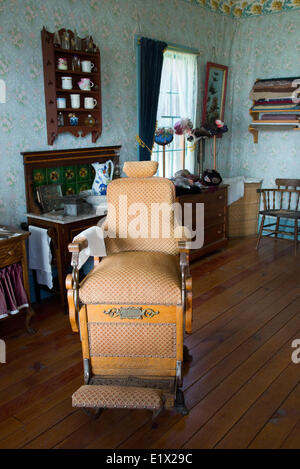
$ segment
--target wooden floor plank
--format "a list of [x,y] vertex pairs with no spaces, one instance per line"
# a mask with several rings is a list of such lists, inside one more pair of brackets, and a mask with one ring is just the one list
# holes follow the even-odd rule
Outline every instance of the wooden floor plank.
[[164,412],[158,419],[158,428],[152,428],[150,411],[107,410],[94,422],[82,412],[71,407],[71,395],[83,382],[81,348],[78,334],[72,334],[67,318],[53,300],[45,305],[46,316],[38,321],[38,334],[29,337],[22,329],[7,336],[8,363],[0,367],[0,448],[96,448],[178,448],[183,447],[216,448],[264,448],[269,447],[300,448],[299,389],[299,366],[291,364],[291,340],[300,337],[300,288],[298,281],[300,274],[300,253],[294,258],[292,243],[269,239],[262,240],[260,251],[254,250],[255,238],[231,240],[227,249],[192,263],[194,306],[193,334],[185,339],[194,360],[184,365],[184,391],[190,414],[184,418],[173,410]]
[[27,402],[22,408],[15,412],[15,417],[24,424],[28,424],[34,419],[59,404],[67,398],[65,397],[69,397],[70,403],[72,394],[83,384],[82,370],[79,366],[74,378],[69,378],[65,384],[62,381],[56,389],[51,389],[47,392],[38,394],[35,399],[30,402]]
[[[1,398],[0,405],[0,422],[14,415],[24,408],[25,406],[30,405],[36,396],[45,395],[52,392],[78,375],[82,368],[80,361],[79,363],[80,352],[76,352],[68,355],[51,369],[50,368],[41,370],[40,376],[35,376],[35,379],[25,383],[16,383],[0,393]],[[19,386],[21,389],[17,390]]]
[[101,439],[108,438],[110,437],[112,432],[120,425],[124,428],[124,418],[130,416],[132,421],[132,414],[130,411],[123,409],[118,409],[114,410],[104,410],[99,419],[95,420],[91,420],[73,432],[61,442],[54,447],[58,449],[73,449],[90,447],[95,448],[99,445],[101,446]]
[[[42,336],[37,335],[35,347],[28,350],[22,350],[22,353],[19,352],[18,357],[12,360],[8,355],[7,360],[7,366],[3,367],[3,371],[0,377],[0,392],[11,385],[13,383],[20,383],[25,380],[29,381],[32,378],[43,369],[48,368],[56,364],[61,356],[66,356],[68,352],[67,348],[80,351],[80,343],[76,349],[73,336],[68,329],[62,328],[60,322],[60,329],[47,336],[47,340]],[[25,362],[27,366],[23,366]]]
[[213,448],[229,430],[241,417],[245,412],[265,391],[277,378],[282,373],[288,373],[287,369],[290,363],[291,358],[290,347],[290,343],[286,343],[284,347],[253,376],[250,379],[232,398],[223,405],[221,409],[210,418],[208,422],[201,427],[182,447],[185,448]]
[[[277,274],[276,277],[269,281],[265,280],[265,284],[261,282],[259,287],[251,294],[250,294],[237,304],[225,310],[222,315],[209,322],[200,329],[193,332],[192,336],[193,340],[186,338],[185,342],[189,349],[191,351],[208,337],[218,337],[217,331],[229,326],[234,324],[234,322],[238,321],[246,315],[244,314],[252,314],[256,317],[256,310],[258,302],[260,302],[261,308],[273,302],[274,298],[282,296],[278,291],[280,286],[287,281],[288,288],[289,290],[297,285],[295,278],[296,268],[288,276],[285,274]],[[223,337],[222,334],[219,339],[223,341]],[[228,292],[230,295],[230,290]]]
[[145,410],[133,410],[122,420],[120,425],[116,425],[91,442],[85,449],[112,449],[117,447],[123,442],[132,434],[140,431],[140,429],[146,422],[150,423],[152,416],[152,412]]
[[19,430],[24,428],[24,424],[18,420],[14,417],[12,417],[7,419],[0,423],[0,439],[4,439],[15,433]]
[[[185,377],[184,385],[184,389],[200,378],[206,372],[218,363],[222,362],[227,355],[231,353],[241,345],[246,340],[252,335],[258,332],[260,328],[269,321],[279,312],[283,309],[286,303],[286,298],[281,296],[278,291],[275,295],[267,296],[255,305],[252,311],[252,315],[245,315],[245,319],[244,326],[237,330],[234,327],[231,334],[224,329],[224,335],[225,339],[223,341],[223,335],[219,343],[215,343],[213,347],[206,347],[205,343],[192,350],[193,361],[188,373]],[[297,300],[295,308],[299,308],[298,302],[299,288],[292,288],[290,283],[291,289],[285,293],[291,303],[296,298]],[[256,307],[261,307],[262,311],[260,315],[255,315]],[[287,290],[290,287],[286,285]]]
[[217,287],[220,288],[224,288],[224,282],[234,277],[245,270],[245,265],[248,268],[256,264],[260,260],[274,254],[273,250],[270,246],[266,247],[259,253],[259,257],[253,255],[253,240],[251,244],[247,245],[245,249],[241,248],[229,257],[222,256],[222,265],[220,265],[220,259],[217,257],[205,264],[201,263],[200,266],[193,264],[191,266],[192,271],[194,274],[194,290],[197,297],[210,290]]
[[[297,385],[286,398],[289,383],[287,379],[284,383],[277,383],[276,388],[265,394],[262,400],[258,402],[256,406],[245,414],[243,423],[239,421],[239,426],[244,426],[246,419],[252,419],[255,413],[256,426],[258,422],[258,418],[262,419],[262,416],[270,416],[267,422],[248,447],[252,449],[265,449],[263,448],[275,449],[280,448],[290,433],[294,428],[300,418],[300,384]],[[299,383],[300,377],[295,367],[295,363],[290,365],[291,370],[290,377],[294,380],[296,376]],[[250,434],[248,426],[247,431],[247,440],[249,441]],[[281,400],[280,404],[276,406],[277,400]],[[272,409],[273,413],[269,415]],[[221,448],[224,444],[221,442]],[[276,410],[274,412],[274,406]]]
[[[293,304],[285,308],[261,329],[258,334],[254,334],[238,348],[220,362],[185,391],[185,395],[186,403],[189,409],[193,409],[199,402],[207,396],[207,400],[212,399],[212,404],[213,414],[216,409],[217,403],[226,402],[247,380],[261,366],[275,355],[279,347],[283,345],[294,336],[295,328],[298,323],[298,307]],[[144,448],[146,444],[150,446],[168,432],[172,432],[172,427],[181,420],[180,416],[168,413],[168,415],[162,415],[159,419],[159,423],[158,428],[153,431],[149,425],[145,425],[139,433],[134,435],[124,444],[124,448]],[[224,387],[217,388],[217,386],[223,383],[228,378],[227,393],[224,392]],[[216,388],[215,393],[211,392]],[[193,422],[190,428],[193,429]]]
[[193,300],[195,315],[193,323],[193,331],[196,331],[211,321],[217,318],[228,309],[238,304],[246,297],[255,291],[266,281],[274,279],[278,275],[278,271],[285,272],[288,266],[293,266],[297,263],[291,263],[285,250],[280,252],[279,256],[272,262],[264,264],[264,262],[253,272],[249,271],[247,275],[239,274],[236,277],[226,284],[227,289],[223,289],[221,292],[216,292],[215,296],[200,302],[201,308],[197,307],[197,300],[201,301],[201,295]]
[[278,259],[283,256],[285,252],[289,252],[289,246],[281,245],[276,256],[274,254],[274,250],[269,246],[259,252],[259,254],[254,255],[252,245],[250,250],[242,253],[235,259],[231,262],[214,271],[205,273],[201,275],[201,269],[199,272],[199,276],[197,276],[198,269],[192,268],[195,278],[194,282],[195,286],[195,308],[214,296],[214,294],[223,292],[228,288],[252,274],[256,274],[259,270],[259,266],[263,265],[265,267],[274,262],[275,257]]
[[[81,410],[77,410],[72,412],[70,408],[68,415],[50,428],[50,429],[40,434],[39,436],[22,447],[25,449],[43,449],[52,448],[65,439],[69,435],[74,432],[77,428],[82,427],[88,420],[89,422],[89,417]],[[71,407],[71,401],[68,402],[69,407]]]
[[[31,421],[31,422],[15,432],[8,437],[0,440],[0,449],[15,449],[21,448],[47,431],[50,431],[52,427],[74,413],[76,411],[72,408],[70,396],[63,401],[46,412],[41,412],[39,416]],[[83,419],[81,423],[86,423]]]
[[[252,378],[255,382],[257,373],[273,359],[278,349],[285,345],[287,348],[292,338],[300,324],[300,319],[298,314],[284,327],[276,334],[230,374],[225,379],[223,378],[215,388],[210,389],[211,383],[210,376],[206,379],[200,380],[199,385],[195,387],[195,393],[192,387],[186,390],[187,402],[193,405],[188,416],[184,418],[178,418],[174,425],[169,424],[169,429],[162,434],[158,440],[148,442],[149,447],[170,448],[179,448],[194,435],[198,428],[200,428],[211,419],[218,410],[222,411],[227,402]],[[222,368],[222,364],[216,369],[216,373]],[[238,350],[236,355],[239,355]]]
[[283,443],[280,448],[285,449],[300,449],[300,418],[297,423],[291,431]]

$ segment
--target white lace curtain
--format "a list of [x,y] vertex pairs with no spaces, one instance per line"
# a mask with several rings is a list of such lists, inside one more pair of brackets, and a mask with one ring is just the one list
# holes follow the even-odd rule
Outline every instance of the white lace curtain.
[[[168,50],[164,54],[163,66],[161,80],[160,91],[157,115],[158,127],[173,127],[176,122],[181,118],[190,118],[196,127],[197,87],[197,57],[195,54],[176,52]],[[166,177],[172,177],[176,171],[180,170],[181,155],[181,151],[175,151],[183,148],[183,141],[182,137],[174,135],[174,139],[172,143],[166,147]],[[193,172],[195,167],[195,153],[192,149],[191,143],[186,146],[185,165],[186,168]],[[162,148],[155,144],[153,158],[159,162],[159,175],[162,176]]]

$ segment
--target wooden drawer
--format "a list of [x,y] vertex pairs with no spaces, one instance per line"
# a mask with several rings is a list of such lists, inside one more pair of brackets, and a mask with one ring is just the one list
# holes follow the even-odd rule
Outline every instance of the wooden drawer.
[[227,221],[227,186],[225,185],[214,189],[205,189],[199,194],[190,194],[179,196],[178,199],[181,204],[187,203],[191,203],[193,207],[193,228],[195,231],[196,211],[196,203],[204,203],[204,243],[203,247],[199,249],[191,250],[190,256],[192,260],[197,259],[202,256],[215,251],[226,246],[227,242],[227,235],[226,231]]
[[225,226],[223,222],[222,224],[221,224],[206,228],[204,232],[204,246],[213,243],[222,239],[225,238]]
[[11,241],[10,245],[6,246],[0,248],[0,268],[9,265],[13,264],[21,260],[22,258],[22,243],[20,242],[12,243]]
[[226,193],[227,189],[225,187],[224,189],[212,190],[203,192],[198,194],[184,195],[179,197],[180,204],[181,203],[203,203],[206,205],[226,205]]
[[226,215],[226,207],[221,205],[209,205],[204,207],[204,229],[206,230],[208,227],[221,224],[221,223],[225,223]]
[[220,190],[218,191],[209,193],[206,198],[205,201],[205,207],[212,206],[225,206],[226,202],[226,194],[225,190]]
[[[220,203],[219,204],[215,202],[214,204],[208,204],[204,203],[204,229],[205,229],[211,226],[218,225],[225,222],[226,216],[226,207]],[[192,227],[194,231],[196,228],[196,203],[192,203]],[[186,220],[182,219],[182,223],[184,224],[184,220],[187,224],[187,216],[188,212],[185,219]]]
[[184,212],[184,204],[192,204],[192,224],[194,231],[196,226],[196,203],[204,203],[204,228],[225,222],[226,216],[226,209],[227,189],[225,188],[214,191],[208,191],[198,194],[185,195],[185,196],[178,198],[181,204]]

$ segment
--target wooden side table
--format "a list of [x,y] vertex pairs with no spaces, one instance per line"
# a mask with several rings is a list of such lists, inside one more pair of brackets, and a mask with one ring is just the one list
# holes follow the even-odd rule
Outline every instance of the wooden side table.
[[37,214],[27,213],[28,224],[37,227],[42,228],[47,230],[52,242],[54,258],[54,262],[57,268],[57,273],[59,285],[60,303],[67,313],[67,298],[65,286],[65,278],[71,264],[71,255],[68,251],[68,245],[77,234],[93,225],[94,227],[105,214],[101,215],[92,214],[84,215],[80,215],[76,217],[65,217],[61,219],[57,218],[51,218],[45,214],[35,215]]
[[[35,333],[34,329],[30,325],[32,317],[35,313],[33,309],[30,304],[30,293],[28,272],[27,261],[26,244],[25,243],[27,238],[29,237],[30,233],[11,227],[5,226],[1,226],[1,228],[5,228],[14,234],[7,238],[0,238],[0,269],[16,263],[20,262],[22,267],[23,281],[24,287],[27,295],[29,306],[27,310],[25,322],[26,329],[29,334]],[[12,316],[8,316],[11,318]]]

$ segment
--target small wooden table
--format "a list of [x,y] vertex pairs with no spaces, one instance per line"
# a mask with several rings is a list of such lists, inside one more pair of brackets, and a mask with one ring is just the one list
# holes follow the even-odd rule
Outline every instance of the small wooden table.
[[[33,309],[30,305],[30,293],[28,271],[27,262],[26,245],[25,243],[27,238],[29,237],[30,233],[8,226],[1,226],[0,228],[5,228],[14,234],[7,238],[0,238],[0,269],[13,264],[20,262],[22,266],[23,282],[25,290],[27,295],[29,306],[27,309],[25,324],[27,332],[31,334],[35,332],[30,325],[32,317],[35,313]],[[11,318],[12,316],[8,316]]]
[[28,225],[47,229],[48,234],[51,239],[53,248],[54,259],[57,269],[58,280],[59,286],[60,302],[67,312],[67,299],[65,285],[65,278],[71,263],[71,256],[68,250],[68,245],[74,237],[84,230],[92,226],[95,226],[105,214],[104,211],[102,215],[90,214],[80,215],[72,217],[56,218],[47,216],[47,214],[40,214],[26,213]]

